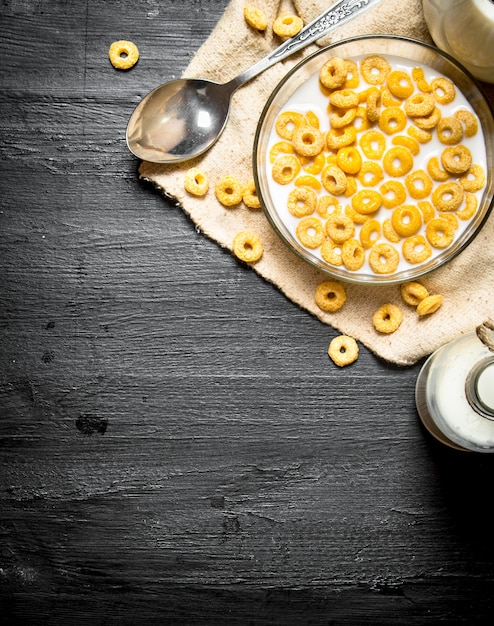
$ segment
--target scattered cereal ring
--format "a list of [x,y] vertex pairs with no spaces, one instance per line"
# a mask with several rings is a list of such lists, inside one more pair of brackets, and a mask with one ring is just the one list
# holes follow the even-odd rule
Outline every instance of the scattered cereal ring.
[[410,196],[415,199],[423,199],[429,196],[432,190],[432,180],[426,173],[424,170],[419,169],[413,171],[405,177],[405,181],[406,187]]
[[305,113],[305,117],[308,123],[308,125],[318,129],[320,128],[320,121],[318,115],[314,112],[309,110]]
[[465,206],[461,209],[456,211],[455,215],[459,218],[463,220],[468,220],[472,218],[475,213],[478,207],[478,200],[475,194],[469,193],[465,193]]
[[442,296],[438,294],[434,295],[430,295],[423,299],[417,306],[416,311],[419,316],[422,316],[434,313],[439,309],[442,304],[443,300]]
[[430,294],[424,285],[416,281],[409,281],[411,282],[404,283],[400,286],[401,296],[405,303],[415,307]]
[[465,109],[461,109],[456,111],[454,115],[458,119],[465,125],[465,136],[470,137],[474,136],[478,130],[478,122],[476,116],[471,112]]
[[320,174],[326,162],[325,154],[321,152],[306,164],[302,167],[307,173],[315,175]]
[[448,116],[446,117],[442,117],[437,126],[437,136],[442,143],[448,145],[454,145],[460,143],[463,139],[464,133],[462,123],[455,117]]
[[311,126],[301,126],[294,129],[292,137],[293,145],[297,153],[303,156],[310,156],[312,157],[317,155],[322,151],[324,144],[324,138],[321,132],[317,129]]
[[386,239],[392,243],[400,243],[401,239],[400,235],[397,234],[392,225],[390,218],[386,218],[383,222],[382,227],[383,234]]
[[370,128],[370,122],[367,116],[366,108],[360,104],[356,109],[356,113],[353,125],[357,132],[362,132]]
[[248,263],[255,263],[262,257],[263,251],[263,247],[261,241],[255,234],[248,232],[240,232],[234,237],[233,244],[233,253],[241,260]]
[[427,239],[432,246],[436,248],[443,249],[447,247],[452,243],[454,236],[454,228],[447,220],[440,218],[432,218],[426,225],[426,229],[425,233]]
[[326,134],[326,143],[329,150],[337,150],[342,147],[352,144],[356,138],[356,130],[354,126],[346,126],[341,129],[330,129]]
[[441,161],[444,169],[453,174],[462,174],[470,169],[472,162],[472,158],[470,150],[462,144],[447,148],[441,153]]
[[356,361],[358,357],[359,351],[357,342],[352,337],[345,335],[341,335],[332,339],[329,345],[328,354],[331,359],[337,366],[342,367],[346,366]]
[[303,125],[305,121],[303,114],[293,111],[283,111],[277,118],[275,124],[275,129],[277,133],[282,139],[291,140],[295,129]]
[[329,119],[331,128],[342,128],[353,122],[356,116],[357,112],[357,107],[345,109],[332,108]]
[[412,70],[412,78],[416,83],[419,90],[423,92],[428,93],[432,91],[432,89],[430,85],[425,78],[424,71],[422,67],[414,67]]
[[248,181],[243,191],[243,201],[246,206],[251,209],[259,209],[261,206],[254,180],[253,179]]
[[194,167],[189,169],[186,173],[184,183],[184,187],[186,191],[193,195],[198,196],[205,196],[209,188],[209,180],[207,175],[198,168]]
[[428,201],[419,201],[417,205],[422,214],[424,224],[427,224],[430,220],[434,218],[435,214],[435,210],[432,204]]
[[257,30],[262,31],[266,30],[267,26],[267,20],[266,16],[263,11],[249,5],[244,8],[244,18],[248,25]]
[[321,255],[324,260],[330,264],[336,266],[341,266],[343,262],[341,254],[341,249],[335,242],[330,239],[326,239],[323,243],[321,247]]
[[457,215],[454,213],[443,213],[440,218],[447,220],[453,228],[454,230],[458,229],[459,225],[459,221]]
[[137,62],[139,58],[139,52],[137,47],[132,41],[120,40],[112,43],[109,49],[109,58],[111,63],[116,69],[127,70],[133,67]]
[[456,93],[455,85],[451,80],[445,77],[440,77],[431,81],[432,92],[434,96],[438,103],[443,104],[449,104],[454,100]]
[[423,117],[432,113],[436,106],[434,98],[431,94],[418,93],[410,96],[405,102],[404,106],[406,114],[411,117]]
[[419,234],[405,239],[402,245],[402,252],[404,257],[409,263],[414,264],[422,263],[430,257],[432,253],[431,249],[423,235]]
[[297,187],[289,192],[287,203],[287,207],[290,214],[296,217],[306,217],[312,214],[316,208],[317,202],[317,197],[315,192],[311,189],[307,187]]
[[325,239],[325,235],[323,225],[319,219],[314,217],[303,217],[296,226],[296,233],[301,243],[306,247],[311,249],[315,249],[321,246],[321,245]]
[[412,170],[413,164],[413,156],[408,149],[400,146],[394,146],[385,153],[383,159],[383,165],[384,169],[390,176],[395,177],[405,176],[407,174]]
[[376,55],[371,55],[364,58],[361,62],[360,67],[361,73],[366,82],[372,85],[380,85],[384,84],[391,70],[391,66],[382,56]]
[[358,87],[360,83],[360,79],[358,70],[358,66],[356,62],[349,59],[348,58],[345,62],[347,73],[346,79],[343,88],[348,89],[354,89]]
[[351,197],[357,190],[357,184],[356,179],[355,177],[351,175],[347,175],[347,188],[344,193],[345,198],[346,197]]
[[380,129],[384,132],[389,135],[402,131],[406,127],[407,119],[403,110],[398,107],[388,107],[383,109],[379,116],[378,124]]
[[364,215],[368,215],[376,212],[380,207],[382,203],[382,197],[380,193],[372,189],[362,189],[353,196],[351,201],[352,207],[356,212]]
[[407,133],[412,137],[416,139],[420,143],[428,143],[432,138],[432,132],[413,126],[407,129]]
[[293,37],[302,29],[303,25],[303,20],[299,17],[295,15],[285,15],[277,18],[274,22],[272,27],[275,34],[281,37]]
[[459,181],[465,191],[470,192],[474,192],[480,190],[485,184],[486,180],[486,176],[484,170],[481,165],[477,164],[473,164],[468,171],[463,174],[459,177]]
[[376,160],[381,159],[386,147],[386,140],[384,135],[380,132],[374,129],[372,129],[363,133],[359,140],[359,144],[364,154],[367,158]]
[[355,224],[363,224],[370,219],[376,216],[376,213],[365,214],[359,213],[351,206],[347,205],[344,209],[345,214],[352,219]]
[[456,211],[460,206],[464,197],[464,190],[461,184],[455,181],[448,182],[439,184],[434,190],[432,194],[432,202],[435,208],[439,211]]
[[434,156],[429,159],[426,166],[427,167],[427,171],[429,175],[434,181],[439,182],[445,182],[450,177],[449,173],[442,169],[441,169],[438,158]]
[[287,155],[286,156],[280,157],[274,162],[272,170],[272,176],[275,181],[281,185],[285,185],[293,181],[300,171],[300,163],[296,156]]
[[322,217],[327,217],[331,214],[336,213],[341,213],[342,207],[338,199],[331,195],[325,195],[320,197],[317,201],[317,205],[316,209],[318,214]]
[[393,209],[401,205],[405,202],[407,196],[405,186],[400,181],[390,180],[383,183],[380,188],[383,206],[388,209]]
[[357,174],[361,168],[362,164],[362,159],[359,151],[354,147],[350,147],[346,146],[339,149],[337,155],[337,165],[347,174]]
[[364,249],[369,249],[377,242],[380,237],[381,233],[381,225],[379,221],[375,219],[368,219],[362,226],[359,235],[360,241]]
[[377,87],[372,87],[369,91],[369,93],[366,99],[366,107],[367,117],[369,121],[374,123],[378,121],[380,116],[381,102],[381,92]]
[[413,205],[402,205],[393,210],[391,217],[391,223],[395,231],[402,237],[410,237],[418,232],[422,225],[422,217],[417,207]]
[[281,155],[287,155],[291,154],[293,155],[295,151],[293,145],[287,141],[281,141],[274,144],[270,149],[269,154],[270,162],[273,163]]
[[377,274],[391,274],[397,269],[399,262],[399,253],[393,245],[386,243],[377,243],[371,248],[369,256],[369,264],[372,270]]
[[399,70],[395,70],[390,72],[387,78],[387,85],[392,95],[398,98],[403,99],[408,98],[414,92],[414,87],[411,78],[405,71]]
[[401,106],[402,103],[401,100],[394,99],[390,91],[386,87],[382,87],[381,90],[382,103],[384,107],[393,106]]
[[387,334],[395,332],[401,324],[403,318],[403,314],[400,308],[393,304],[387,303],[378,308],[374,314],[372,320],[375,329],[379,332]]
[[382,180],[384,176],[382,168],[377,162],[373,161],[366,161],[362,163],[362,165],[357,176],[358,179],[361,184],[366,187],[374,187],[378,185]]
[[244,187],[240,181],[235,176],[225,176],[215,185],[215,193],[216,197],[221,204],[227,207],[231,207],[239,204],[242,200]]
[[355,226],[351,218],[344,214],[331,214],[326,222],[325,228],[328,235],[335,243],[340,244],[354,236]]
[[341,257],[346,268],[351,271],[357,271],[362,267],[365,261],[365,252],[363,247],[359,241],[355,239],[349,239],[343,243],[341,251]]
[[357,93],[352,90],[348,89],[344,89],[338,90],[332,92],[330,96],[330,104],[338,108],[345,109],[352,108],[356,107],[359,103],[359,99]]
[[418,141],[414,138],[410,136],[402,135],[396,135],[392,137],[392,144],[397,146],[401,146],[407,148],[411,152],[413,156],[417,156],[420,151],[420,146]]
[[294,186],[301,187],[309,187],[318,193],[322,190],[322,185],[318,178],[314,176],[310,175],[302,175],[295,179]]
[[441,119],[442,114],[440,109],[436,106],[431,113],[425,116],[417,116],[413,118],[413,123],[419,128],[423,130],[433,130],[437,126]]
[[342,308],[346,301],[346,291],[343,285],[336,281],[326,281],[319,284],[316,289],[315,296],[315,301],[318,307],[324,311],[331,312],[335,312]]
[[348,69],[346,63],[346,61],[338,57],[333,57],[324,64],[320,70],[319,79],[323,86],[329,89],[338,89],[342,87],[347,79]]
[[342,169],[335,164],[333,165],[327,165],[323,170],[321,174],[322,184],[326,190],[334,195],[340,195],[344,193],[347,187],[347,180],[346,175]]

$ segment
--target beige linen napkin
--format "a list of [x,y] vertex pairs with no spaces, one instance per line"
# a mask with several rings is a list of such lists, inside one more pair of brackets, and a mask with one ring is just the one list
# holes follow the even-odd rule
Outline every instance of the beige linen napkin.
[[[235,93],[229,122],[219,142],[204,156],[180,165],[159,165],[143,162],[140,167],[140,176],[156,185],[165,196],[176,199],[200,230],[222,246],[231,250],[233,238],[241,229],[257,233],[264,245],[264,256],[253,268],[258,274],[278,287],[290,300],[341,332],[353,336],[383,359],[402,365],[412,364],[461,333],[470,331],[494,313],[494,214],[488,221],[479,235],[467,249],[449,264],[424,277],[422,281],[431,292],[444,295],[444,305],[432,315],[420,319],[414,310],[402,302],[398,286],[373,287],[347,284],[347,304],[336,313],[324,313],[314,303],[314,293],[317,285],[328,277],[302,261],[286,247],[272,229],[262,211],[249,209],[242,204],[235,208],[228,209],[219,204],[214,195],[214,183],[228,173],[245,182],[252,178],[252,145],[257,122],[266,100],[277,83],[291,67],[318,47],[314,44],[295,56],[270,68]],[[265,33],[258,33],[246,25],[243,15],[244,6],[248,4],[262,8],[270,25],[281,12],[297,12],[307,24],[332,4],[326,0],[296,0],[292,3],[278,0],[232,0],[210,37],[199,50],[184,73],[188,77],[205,77],[222,82],[232,78],[264,56],[280,43],[269,26]],[[325,45],[351,36],[367,34],[399,34],[431,42],[424,20],[421,0],[383,0],[379,5],[341,27],[319,41],[317,45]],[[372,326],[372,315],[380,305],[388,302],[395,303],[403,309],[404,319],[398,331],[390,335],[379,334]],[[210,176],[210,192],[203,198],[191,197],[184,189],[184,175],[191,166],[198,166]]]

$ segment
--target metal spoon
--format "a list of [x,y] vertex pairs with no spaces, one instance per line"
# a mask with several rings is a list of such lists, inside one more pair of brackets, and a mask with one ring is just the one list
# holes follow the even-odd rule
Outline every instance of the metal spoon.
[[216,142],[225,127],[229,114],[231,96],[237,89],[269,67],[302,49],[339,25],[355,17],[382,0],[340,0],[301,30],[296,36],[286,41],[266,57],[227,83],[221,84],[204,79],[179,79],[162,85],[148,94],[136,107],[128,123],[126,138],[129,150],[140,159],[158,163],[176,163],[188,160],[205,152]]

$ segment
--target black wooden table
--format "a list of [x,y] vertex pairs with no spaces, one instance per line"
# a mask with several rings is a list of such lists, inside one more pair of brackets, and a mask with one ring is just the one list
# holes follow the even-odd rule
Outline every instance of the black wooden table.
[[[432,440],[421,427],[414,404],[414,387],[421,364],[405,369],[385,364],[362,346],[359,361],[344,371],[332,366],[325,351],[335,331],[314,319],[200,233],[182,212],[138,180],[136,159],[126,150],[124,132],[129,115],[140,98],[159,83],[179,75],[218,20],[228,0],[85,0],[1,0],[0,93],[1,110],[0,311],[0,622],[11,624],[212,624],[216,625],[259,624],[482,624],[494,610],[494,544],[491,513],[494,457],[451,451]],[[108,64],[108,45],[119,38],[137,42],[142,58],[131,72],[117,72]]]

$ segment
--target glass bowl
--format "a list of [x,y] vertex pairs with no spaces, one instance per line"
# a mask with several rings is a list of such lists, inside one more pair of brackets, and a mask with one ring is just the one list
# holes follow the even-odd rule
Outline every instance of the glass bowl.
[[[376,35],[351,38],[326,47],[309,56],[289,71],[273,91],[262,112],[255,134],[253,154],[254,177],[262,207],[273,228],[289,248],[310,264],[334,278],[356,283],[383,285],[410,281],[438,268],[455,257],[470,243],[486,221],[493,207],[494,183],[494,114],[480,85],[456,60],[432,46],[415,40],[401,37]],[[411,264],[402,260],[401,249],[402,242],[395,244],[400,254],[400,264],[391,274],[375,273],[366,262],[358,271],[350,271],[343,265],[333,265],[324,260],[319,249],[310,249],[301,244],[295,232],[297,220],[287,211],[287,195],[294,185],[276,185],[271,176],[270,149],[274,142],[283,140],[275,135],[274,126],[278,115],[293,103],[288,101],[302,94],[310,109],[319,107],[319,111],[327,111],[328,95],[318,86],[319,69],[332,57],[357,60],[370,55],[385,56],[394,68],[402,64],[407,67],[423,66],[430,77],[441,75],[453,80],[457,90],[457,96],[450,107],[460,108],[462,95],[479,118],[479,130],[472,151],[473,163],[477,156],[485,167],[486,181],[483,190],[477,192],[478,208],[471,220],[459,220],[461,228],[457,230],[453,242],[446,249],[433,249],[432,255],[423,262]],[[441,150],[447,147],[436,142],[436,148],[428,148],[428,143],[420,143],[420,154],[414,157],[414,169],[425,169],[425,162],[439,146]],[[380,207],[378,220],[388,218],[393,211]],[[341,204],[345,206],[351,203],[351,199],[340,195]],[[387,149],[391,147],[392,136],[387,136]],[[378,243],[390,243],[382,235]],[[485,150],[485,162],[479,154]],[[407,198],[406,204],[418,202]],[[361,84],[355,91],[368,87]],[[300,175],[306,174],[302,166]],[[420,232],[424,233],[425,223]]]

